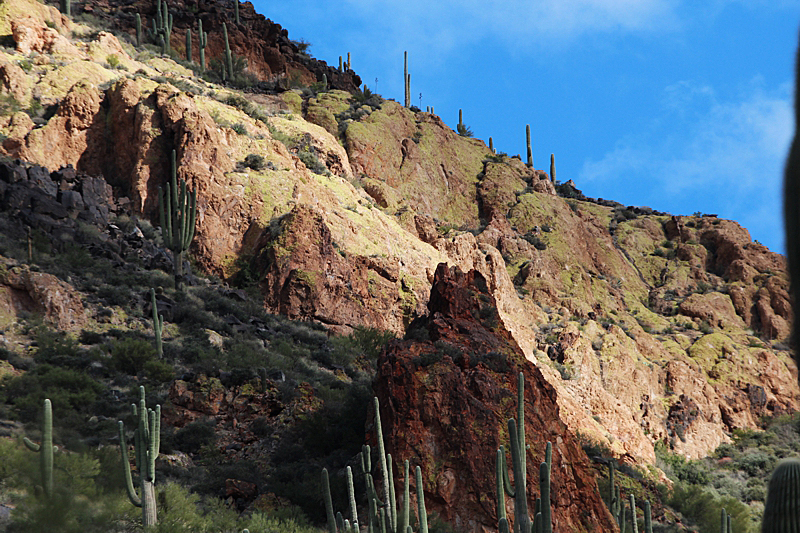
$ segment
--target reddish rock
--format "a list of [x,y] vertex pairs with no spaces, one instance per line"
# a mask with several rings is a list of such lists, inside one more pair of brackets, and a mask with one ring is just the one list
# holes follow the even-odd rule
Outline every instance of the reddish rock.
[[486,280],[475,270],[465,273],[441,264],[437,268],[429,305],[430,316],[416,320],[410,329],[412,336],[427,337],[425,341],[408,340],[394,343],[380,356],[375,391],[381,402],[381,417],[388,450],[396,462],[395,473],[405,458],[422,467],[427,510],[438,512],[459,531],[484,532],[497,531],[497,508],[495,492],[495,452],[500,445],[507,445],[506,420],[516,416],[516,376],[521,370],[525,375],[526,425],[529,506],[531,510],[538,491],[537,465],[543,460],[547,440],[553,442],[552,497],[554,531],[614,531],[616,527],[598,492],[591,465],[574,436],[560,420],[555,391],[535,366],[525,360],[520,349],[506,330],[497,323],[494,297],[487,291]]
[[58,329],[68,331],[78,330],[87,324],[88,320],[79,294],[72,286],[50,274],[30,271],[27,267],[19,267],[8,270],[2,269],[0,276],[0,309],[15,315],[22,311],[42,313],[46,319]]

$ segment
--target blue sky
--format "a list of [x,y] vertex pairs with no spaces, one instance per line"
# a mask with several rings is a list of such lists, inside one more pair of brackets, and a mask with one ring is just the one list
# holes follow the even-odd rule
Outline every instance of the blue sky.
[[555,153],[558,180],[573,179],[586,195],[610,199],[629,205],[645,205],[675,214],[712,213],[738,221],[750,230],[752,237],[775,251],[784,252],[780,197],[783,165],[794,128],[791,109],[794,61],[800,25],[800,0],[413,0],[397,1],[367,0],[271,2],[256,0],[255,9],[288,29],[290,38],[311,42],[310,54],[333,65],[350,51],[354,69],[372,90],[387,98],[403,100],[403,51],[409,51],[412,104],[430,107],[454,128],[462,108],[465,122],[481,140],[493,136],[495,148],[512,155],[525,153],[525,124],[531,124],[535,167],[549,170],[549,153]]

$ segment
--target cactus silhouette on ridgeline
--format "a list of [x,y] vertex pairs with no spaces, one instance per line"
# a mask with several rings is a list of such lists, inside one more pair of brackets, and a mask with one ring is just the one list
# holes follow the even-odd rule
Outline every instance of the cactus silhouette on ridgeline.
[[119,429],[120,447],[128,497],[133,505],[142,508],[143,523],[145,527],[157,524],[157,516],[155,486],[155,461],[159,453],[160,442],[161,406],[157,405],[155,410],[146,408],[144,387],[140,386],[140,397],[138,405],[132,404],[133,415],[137,418],[138,424],[134,432],[134,456],[139,476],[139,495],[133,484],[124,425],[122,421],[118,421]]
[[194,236],[196,212],[196,199],[197,193],[196,186],[189,195],[185,180],[181,180],[180,191],[177,180],[176,153],[173,149],[171,157],[171,182],[166,183],[166,192],[159,186],[159,210],[160,224],[164,241],[169,249],[173,252],[175,285],[180,291],[183,277],[183,253],[187,250]]
[[347,51],[346,71],[347,69],[348,71],[352,70],[351,61],[351,53]]
[[163,358],[163,345],[162,341],[163,325],[163,315],[159,315],[158,312],[155,289],[151,288],[150,295],[151,293],[151,300],[154,328],[154,332],[156,347],[159,358]]
[[550,175],[551,181],[554,185],[555,184],[556,178],[556,171],[554,154],[551,154],[550,171]]
[[341,55],[339,57],[339,65],[338,69],[340,73],[343,72],[343,59]]
[[198,47],[199,49],[200,65],[202,70],[205,71],[206,67],[205,54],[205,49],[207,45],[207,32],[203,32],[202,19],[198,19],[198,33],[199,43]]
[[[408,52],[404,50],[404,89],[405,93],[404,100],[404,106],[408,109],[411,105],[411,99],[410,82],[411,76],[408,69]],[[431,112],[433,113],[433,108],[431,108]]]
[[40,444],[35,444],[25,436],[22,441],[28,449],[32,451],[40,454],[40,471],[42,484],[41,488],[45,498],[50,499],[53,493],[53,453],[58,449],[53,445],[52,432],[52,407],[49,399],[45,399],[43,405],[42,439]]
[[778,533],[788,531],[800,531],[800,487],[800,461],[796,458],[788,458],[780,461],[773,472],[769,481],[767,495],[762,520],[761,533]]
[[493,144],[493,140],[491,136],[489,138],[489,142],[488,146],[493,155],[495,152]]
[[533,160],[531,142],[530,126],[526,124],[526,133],[527,155],[527,165],[529,168],[533,168]]

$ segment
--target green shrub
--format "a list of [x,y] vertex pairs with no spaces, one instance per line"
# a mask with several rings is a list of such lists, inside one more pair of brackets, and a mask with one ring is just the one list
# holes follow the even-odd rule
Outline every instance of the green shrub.
[[250,154],[245,157],[244,164],[245,166],[257,171],[262,170],[266,168],[266,164],[265,159],[262,155],[256,154]]
[[326,166],[319,160],[318,156],[310,150],[302,150],[297,153],[298,158],[300,159],[309,170],[317,174],[324,175],[328,175],[330,174]]
[[53,411],[58,414],[54,421],[65,421],[68,411],[89,412],[97,399],[97,395],[105,389],[101,384],[85,374],[75,370],[56,367],[46,364],[40,364],[23,375],[9,379],[3,382],[6,397],[18,410],[23,421],[32,421],[38,418],[44,398],[50,398],[52,405]]
[[187,425],[176,432],[174,438],[174,443],[175,447],[184,452],[194,454],[199,452],[203,447],[211,445],[215,442],[215,426],[213,422],[203,421],[198,420]]
[[156,358],[156,350],[153,344],[143,339],[128,337],[116,341],[111,348],[111,363],[113,368],[117,370],[133,376],[144,370],[146,363]]
[[239,122],[237,122],[231,126],[231,129],[235,132],[240,135],[247,135],[247,131],[246,127],[243,123]]

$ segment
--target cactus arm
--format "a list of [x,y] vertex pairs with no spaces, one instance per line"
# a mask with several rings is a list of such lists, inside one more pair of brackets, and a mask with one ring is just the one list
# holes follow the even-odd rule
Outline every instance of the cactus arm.
[[120,447],[124,473],[125,474],[126,488],[127,494],[132,504],[137,507],[141,507],[142,503],[133,486],[132,478],[127,450],[127,443],[124,428],[124,423],[120,420],[118,423],[119,427]]
[[504,446],[501,445],[500,448],[501,453],[502,467],[503,483],[505,490],[506,494],[511,498],[515,498],[515,491],[511,484],[510,478],[509,478],[507,465],[505,457],[505,451]]
[[36,444],[31,441],[26,437],[23,437],[23,442],[28,449],[34,452],[38,452],[40,449],[40,445]]
[[504,460],[503,455],[504,453],[502,447],[497,449],[496,464],[496,487],[498,511],[498,520],[502,521],[502,520],[506,519],[505,500],[505,491],[503,478]]

